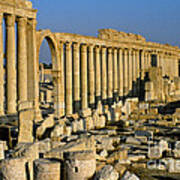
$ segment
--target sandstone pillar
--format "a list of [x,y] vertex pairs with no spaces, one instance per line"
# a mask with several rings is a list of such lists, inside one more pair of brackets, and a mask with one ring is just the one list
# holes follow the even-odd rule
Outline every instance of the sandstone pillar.
[[1,71],[0,76],[0,116],[4,115],[4,64],[3,61],[4,63],[4,58],[3,43],[3,29],[2,27],[3,15],[4,14],[0,13],[0,73]]
[[118,80],[119,84],[119,88],[118,93],[121,100],[123,96],[123,68],[124,70],[123,65],[123,54],[122,49],[119,49],[119,62],[118,66],[119,76],[119,82]]
[[6,20],[6,59],[7,77],[7,113],[10,114],[16,113],[16,100],[17,96],[16,91],[17,90],[16,85],[16,60],[15,41],[15,16],[13,15],[7,15]]
[[44,81],[44,64],[42,63],[40,63],[40,83],[43,83]]
[[138,49],[135,53],[136,53],[136,91],[138,97],[140,94],[139,95],[140,91],[140,53]]
[[134,49],[132,52],[132,95],[135,96],[136,96],[136,81],[137,67],[136,53]]
[[53,94],[54,98],[53,99],[55,112],[54,113],[56,118],[58,119],[63,116],[62,111],[62,107],[63,109],[62,104],[61,89],[61,71],[57,70],[53,70],[52,72],[53,78],[54,92],[54,96]]
[[73,65],[74,71],[73,70],[74,75],[74,79],[73,81],[74,87],[74,111],[77,112],[80,110],[80,60],[79,45],[78,43],[74,43],[73,46],[73,63],[74,67]]
[[152,67],[151,66],[151,55],[149,51],[148,56],[148,68]]
[[95,81],[95,90],[96,88],[95,93],[96,91],[95,95],[96,93],[96,106],[101,99],[101,72],[100,57],[100,51],[99,47],[96,47],[95,50],[95,78],[96,76]]
[[88,108],[88,98],[87,94],[88,96],[87,91],[87,47],[86,45],[82,45],[81,48],[81,80],[82,88],[81,86],[82,97],[81,95],[82,99],[82,110],[84,110]]
[[145,72],[147,68],[147,59],[148,61],[147,56],[147,52],[145,50],[144,55],[144,68]]
[[61,103],[60,107],[61,105],[60,109],[61,107],[60,112],[61,110],[60,114],[63,116],[65,113],[65,70],[64,72],[65,66],[64,51],[64,43],[62,42],[60,42],[60,48],[59,46],[60,50],[60,58],[61,64],[60,62],[61,70],[61,79],[60,77],[61,81],[61,88],[60,86],[61,90]]
[[26,102],[27,100],[27,48],[26,35],[27,19],[25,18],[18,18],[18,55],[17,53],[18,57],[18,97],[19,103]]
[[112,56],[112,48],[108,48],[108,100],[109,98],[108,103],[111,105],[113,102],[113,71]]
[[91,44],[88,48],[88,65],[89,71],[88,69],[89,75],[89,106],[92,108],[94,108],[95,102],[95,79],[94,64],[94,59],[93,52],[94,54],[93,47]]
[[102,99],[104,104],[106,104],[107,96],[107,63],[106,52],[106,48],[104,47],[102,47]]
[[117,49],[114,49],[113,54],[113,85],[114,93],[113,91],[114,95],[114,101],[118,101],[118,71],[117,56]]
[[126,50],[124,50],[124,56],[123,60],[124,72],[123,77],[124,77],[123,81],[124,83],[123,82],[124,86],[123,89],[125,97],[126,96],[128,95],[128,51]]
[[129,61],[129,65],[128,70],[129,68],[129,74],[128,72],[129,76],[129,80],[128,78],[129,84],[129,92],[131,96],[132,94],[132,85],[133,75],[132,72],[133,64],[132,60],[133,62],[132,50],[129,50],[129,59],[128,57]]
[[27,54],[28,64],[27,68],[28,88],[28,101],[32,102],[35,113],[35,119],[33,119],[37,122],[41,120],[41,114],[39,108],[39,67],[37,63],[37,55],[36,32],[36,26],[37,22],[36,19],[30,19],[29,21],[28,19],[27,34],[27,50],[28,48]]
[[144,77],[145,73],[144,75],[145,69],[145,53],[143,50],[141,53],[141,80],[144,80]]
[[71,115],[73,113],[72,98],[72,60],[71,47],[71,43],[67,42],[66,45],[66,97],[65,95],[66,99],[66,115]]

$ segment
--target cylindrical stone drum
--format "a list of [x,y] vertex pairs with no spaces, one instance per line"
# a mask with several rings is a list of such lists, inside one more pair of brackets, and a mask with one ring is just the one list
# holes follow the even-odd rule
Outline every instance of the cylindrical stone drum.
[[94,175],[96,168],[96,161],[95,156],[93,152],[94,151],[83,151],[81,152],[75,152],[65,153],[65,176],[66,180],[86,180],[90,178]]
[[26,160],[22,158],[16,158],[12,159],[7,159],[2,161],[0,165],[1,166],[0,179],[3,180],[26,180],[26,170],[25,166]]
[[39,159],[34,161],[34,180],[60,180],[60,162],[58,161],[46,159]]

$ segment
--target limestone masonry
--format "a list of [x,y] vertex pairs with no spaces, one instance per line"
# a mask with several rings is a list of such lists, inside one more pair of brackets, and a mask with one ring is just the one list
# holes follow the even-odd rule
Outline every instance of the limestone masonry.
[[[121,32],[111,29],[100,29],[97,37],[93,37],[67,33],[54,33],[49,30],[36,30],[36,18],[37,10],[33,9],[31,2],[26,0],[0,0],[0,179],[7,180],[126,180],[175,179],[180,179],[180,62],[180,48],[169,45],[146,41],[145,37],[136,34]],[[40,47],[45,38],[51,50],[52,67],[39,62]]]

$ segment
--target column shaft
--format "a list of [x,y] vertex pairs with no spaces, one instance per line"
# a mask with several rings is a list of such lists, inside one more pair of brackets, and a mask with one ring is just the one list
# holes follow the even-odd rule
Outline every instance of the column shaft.
[[3,64],[4,60],[4,56],[3,43],[3,29],[2,27],[3,15],[4,14],[0,13],[0,73],[1,71],[0,76],[0,116],[4,114],[4,62]]
[[74,44],[73,45],[73,61],[74,67],[73,65],[74,71],[73,70],[74,74],[74,78],[73,82],[74,86],[74,111],[77,112],[80,110],[80,56],[79,45],[80,44],[76,43]]
[[61,88],[60,86],[61,92],[61,98],[60,103],[61,101],[60,107],[61,105],[60,109],[60,113],[62,117],[63,116],[65,115],[65,65],[64,52],[65,54],[64,49],[64,42],[60,42],[60,60],[61,64],[60,62],[61,70]]
[[69,43],[66,43],[66,115],[71,115],[73,113],[72,98],[72,60],[71,47],[71,43],[67,42]]
[[27,83],[28,89],[28,101],[32,103],[31,109],[32,108],[34,108],[34,121],[38,122],[38,121],[42,120],[41,113],[39,109],[39,63],[37,63],[37,52],[36,33],[36,26],[37,22],[36,19],[29,19],[27,22],[27,50],[27,73],[28,85]]
[[119,62],[118,66],[119,74],[119,82],[118,80],[119,84],[119,88],[118,90],[119,94],[118,92],[120,98],[124,97],[123,96],[123,68],[124,70],[123,65],[123,54],[122,49],[119,49]]
[[113,70],[112,55],[112,48],[108,48],[108,100],[109,98],[108,103],[111,104],[113,103]]
[[136,77],[137,72],[137,68],[136,53],[134,49],[132,52],[132,66],[133,74],[132,72],[133,76],[132,80],[133,82],[132,88],[133,90],[133,96],[136,96],[136,85],[137,87],[136,80],[137,75]]
[[19,18],[18,21],[18,97],[19,103],[27,101],[27,50],[26,33],[27,19],[25,18]]
[[136,95],[139,96],[140,90],[140,53],[138,49],[135,53],[136,55],[135,54],[136,58]]
[[96,75],[95,82],[96,92],[95,90],[96,94],[96,105],[101,99],[101,73],[100,58],[100,52],[99,47],[96,47],[95,50],[95,73]]
[[144,80],[144,76],[145,66],[145,54],[143,50],[141,53],[141,79]]
[[114,49],[113,54],[113,87],[114,91],[113,89],[114,97],[114,101],[117,101],[118,95],[118,74],[117,67],[118,69],[117,58],[117,49]]
[[132,71],[133,65],[132,60],[133,62],[132,55],[132,50],[129,50],[129,68],[128,66],[129,72],[129,80],[128,78],[129,84],[129,92],[132,96],[131,90],[132,92],[132,86],[133,76]]
[[95,102],[95,79],[94,64],[94,59],[93,52],[94,54],[93,47],[91,44],[88,48],[88,66],[89,70],[88,68],[89,76],[89,106],[92,108],[94,108]]
[[128,95],[128,51],[126,50],[124,50],[124,56],[123,60],[124,72],[123,77],[124,77],[123,81],[124,83],[123,82],[124,86],[123,89],[125,97],[126,96]]
[[16,82],[16,64],[15,39],[15,16],[13,15],[8,15],[6,18],[6,59],[7,77],[7,113],[10,114],[16,113],[16,100],[17,96]]
[[106,102],[107,98],[107,64],[106,53],[106,49],[104,46],[102,49],[102,98],[103,102]]
[[81,48],[81,79],[82,89],[81,87],[82,91],[82,110],[87,109],[88,107],[88,103],[87,88],[88,87],[87,80],[87,47],[86,45],[82,45]]

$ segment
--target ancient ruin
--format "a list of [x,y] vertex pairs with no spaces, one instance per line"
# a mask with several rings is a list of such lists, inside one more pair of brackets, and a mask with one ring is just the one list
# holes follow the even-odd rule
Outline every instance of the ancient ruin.
[[[32,3],[27,0],[0,0],[0,135],[0,180],[85,180],[89,179],[100,180],[128,180],[149,179],[153,177],[169,177],[180,178],[180,120],[180,49],[171,45],[149,42],[140,35],[121,32],[111,29],[100,29],[98,37],[92,37],[60,32],[54,33],[49,30],[36,30],[36,18],[37,10],[33,9]],[[52,67],[45,67],[39,60],[40,47],[45,38],[51,50],[52,62]],[[14,28],[17,27],[17,34]]]

